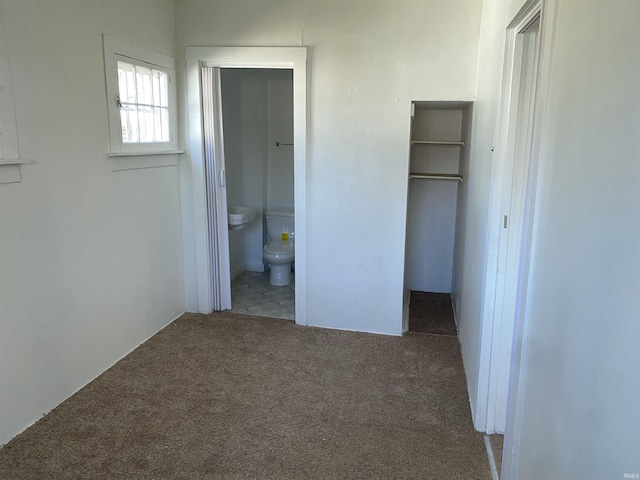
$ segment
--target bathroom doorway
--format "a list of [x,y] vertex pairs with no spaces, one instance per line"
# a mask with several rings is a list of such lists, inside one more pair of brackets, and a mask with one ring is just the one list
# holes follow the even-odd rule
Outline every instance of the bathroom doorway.
[[[491,443],[497,445],[501,457],[503,452],[504,477],[513,478],[513,469],[517,461],[510,446],[513,442],[517,422],[519,381],[522,365],[522,354],[526,304],[526,285],[535,208],[535,189],[538,167],[538,128],[543,119],[538,102],[545,87],[539,73],[541,62],[542,4],[538,2],[533,4],[516,18],[509,29],[506,56],[508,69],[505,73],[507,80],[503,87],[503,100],[506,109],[502,119],[501,132],[505,149],[500,212],[504,218],[498,247],[495,300],[493,315],[493,334],[489,378],[489,406],[487,414],[487,432],[495,431],[498,435],[492,435]],[[502,465],[498,464],[497,469],[502,474]]]
[[294,190],[293,112],[293,70],[287,69],[220,68],[220,80],[227,202],[229,211],[247,208],[255,212],[255,217],[238,225],[230,225],[228,230],[231,292],[231,311],[236,313],[295,320],[295,282],[277,287],[270,283],[270,265],[263,257],[263,248],[271,239],[268,235],[265,215],[267,211],[295,211]]
[[[193,212],[195,261],[192,267],[195,271],[198,311],[204,313],[231,308],[230,278],[231,274],[228,223],[231,217],[227,209],[227,186],[222,125],[221,72],[226,69],[267,69],[287,70],[292,71],[293,141],[277,140],[293,150],[293,171],[295,219],[295,322],[301,325],[307,325],[306,303],[307,273],[306,247],[307,147],[307,114],[306,47],[187,47],[187,104],[189,120],[188,162],[186,166],[191,172],[191,184],[187,186],[193,192]],[[214,93],[207,99],[207,90]]]

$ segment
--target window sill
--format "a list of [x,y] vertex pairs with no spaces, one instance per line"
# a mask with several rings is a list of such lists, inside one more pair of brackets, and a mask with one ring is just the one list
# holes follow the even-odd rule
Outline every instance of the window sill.
[[182,154],[186,152],[183,150],[166,150],[168,151],[148,152],[135,152],[113,153],[108,153],[107,156],[110,157],[121,157],[144,156],[170,155]]
[[30,160],[29,160],[17,158],[13,159],[0,159],[0,166],[5,165],[19,165],[23,164],[30,163]]
[[110,163],[113,171],[120,171],[164,167],[179,166],[180,162],[180,154],[185,152],[181,150],[166,150],[168,151],[151,152],[121,153],[117,154],[111,153],[107,154],[107,159]]

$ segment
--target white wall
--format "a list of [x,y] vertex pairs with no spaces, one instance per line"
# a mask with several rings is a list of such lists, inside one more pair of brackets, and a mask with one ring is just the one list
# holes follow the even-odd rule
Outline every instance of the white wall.
[[445,293],[450,293],[454,247],[457,191],[457,181],[415,179],[411,181],[408,206],[407,245],[406,261],[407,277],[407,288],[414,291]]
[[[343,1],[177,0],[176,5],[178,51],[192,45],[243,46],[309,46],[309,157],[307,187],[308,211],[308,238],[307,318],[310,325],[395,334],[401,334],[404,269],[404,257],[411,100],[470,100],[474,96],[481,0],[387,2],[348,0]],[[196,308],[194,265],[186,264],[188,308]]]
[[[227,202],[228,206],[245,206],[244,197],[245,191],[244,187],[243,138],[242,80],[240,75],[241,71],[232,69],[226,69],[221,72],[221,89],[225,161]],[[245,228],[238,230],[228,230],[231,281],[245,270]]]
[[[640,96],[637,91],[640,74],[640,32],[636,26],[640,15],[639,1],[575,1],[549,1],[550,9],[558,8],[552,47],[545,51],[551,60],[545,124],[543,128],[537,216],[532,251],[528,318],[525,338],[519,418],[521,422],[515,434],[519,462],[512,477],[519,480],[581,478],[589,479],[622,478],[625,473],[640,474],[640,415],[637,407],[640,396],[640,356],[638,352],[640,299],[640,224],[638,220],[640,201],[640,164],[634,143],[640,123]],[[544,41],[552,40],[549,31]]]
[[293,146],[283,145],[277,147],[275,142],[293,143],[293,70],[269,70],[267,76],[268,127],[268,156],[267,209],[275,209],[285,207],[292,207],[294,203],[294,163]]
[[263,271],[262,247],[264,243],[264,213],[267,196],[267,169],[268,157],[267,148],[268,133],[267,122],[268,116],[267,85],[263,72],[257,71],[250,72],[239,72],[242,92],[242,129],[243,135],[242,156],[244,193],[243,204],[255,208],[257,212],[256,219],[245,227],[245,265],[249,271]]
[[[133,164],[140,159],[107,159],[108,132],[101,33],[169,54],[174,53],[174,6],[171,0],[106,0],[102,1],[60,0],[49,2],[36,0],[3,0],[7,31],[21,156],[33,162],[22,167],[22,182],[0,186],[0,445],[11,438],[184,311],[182,250],[178,167],[113,171]],[[176,164],[176,156],[161,161]]]

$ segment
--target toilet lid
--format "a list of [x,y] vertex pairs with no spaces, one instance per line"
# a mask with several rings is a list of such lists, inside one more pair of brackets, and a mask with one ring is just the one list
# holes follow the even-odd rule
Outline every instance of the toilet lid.
[[273,241],[269,243],[265,246],[265,252],[272,254],[280,254],[293,253],[294,247],[290,245],[288,241],[276,240],[278,241]]

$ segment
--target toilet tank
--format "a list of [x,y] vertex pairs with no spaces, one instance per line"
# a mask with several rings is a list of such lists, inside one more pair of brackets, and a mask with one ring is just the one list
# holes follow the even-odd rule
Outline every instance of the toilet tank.
[[290,241],[294,230],[294,212],[291,210],[278,209],[280,210],[267,210],[265,216],[268,235],[271,240],[277,240],[282,238],[282,233],[286,228],[289,233]]

